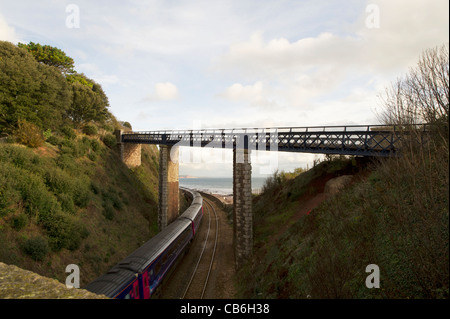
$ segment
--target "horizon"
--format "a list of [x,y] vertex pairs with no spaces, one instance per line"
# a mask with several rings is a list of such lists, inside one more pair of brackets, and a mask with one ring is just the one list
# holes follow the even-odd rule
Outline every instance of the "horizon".
[[[449,42],[449,2],[437,0],[310,1],[306,0],[291,2],[222,0],[211,2],[196,0],[188,2],[140,1],[135,0],[99,2],[85,1],[21,0],[0,3],[0,39],[16,44],[33,42],[55,46],[74,59],[76,70],[101,84],[110,102],[110,110],[119,121],[129,121],[134,130],[195,129],[206,127],[265,127],[370,124],[379,124],[380,96],[389,85],[415,66],[424,50]],[[204,161],[197,163],[181,163],[180,174],[189,175],[228,176],[232,171],[230,165],[207,160],[219,155],[213,151],[204,151]],[[281,154],[277,156],[278,165],[268,170],[258,162],[252,167],[256,175],[270,176],[276,169],[290,171],[299,167],[304,168],[321,158],[313,154]]]

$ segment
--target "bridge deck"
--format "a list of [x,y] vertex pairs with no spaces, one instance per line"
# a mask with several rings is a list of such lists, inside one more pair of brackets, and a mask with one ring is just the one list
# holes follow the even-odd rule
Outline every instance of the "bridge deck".
[[256,150],[297,152],[350,155],[373,156],[391,156],[397,154],[400,137],[408,131],[403,127],[375,125],[356,125],[354,126],[326,126],[316,127],[262,128],[214,129],[192,130],[150,131],[130,132],[123,133],[121,138],[123,143],[154,144],[174,146],[225,148],[233,149],[240,148]]

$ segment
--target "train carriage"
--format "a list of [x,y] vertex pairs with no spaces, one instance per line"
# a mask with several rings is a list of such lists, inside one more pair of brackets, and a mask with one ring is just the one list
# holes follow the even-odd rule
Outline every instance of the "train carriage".
[[87,285],[85,289],[98,294],[106,295],[107,297],[121,299],[146,299],[152,296],[178,258],[185,252],[193,238],[200,224],[202,217],[202,200],[200,194],[187,190],[191,195],[193,199],[190,207],[178,218],[156,235],[124,259],[118,264],[111,268],[108,272]]

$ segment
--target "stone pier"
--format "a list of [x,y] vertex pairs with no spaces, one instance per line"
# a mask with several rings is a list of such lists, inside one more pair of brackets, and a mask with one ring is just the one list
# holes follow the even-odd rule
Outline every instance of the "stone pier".
[[122,143],[121,138],[123,130],[116,130],[115,132],[117,144],[120,154],[122,162],[126,164],[129,168],[136,167],[141,165],[141,144],[129,143]]
[[160,145],[159,176],[159,195],[158,218],[158,224],[159,230],[163,229],[174,220],[178,217],[179,211],[179,166],[178,162],[179,152],[178,147],[173,146]]
[[234,198],[233,211],[234,228],[233,226],[234,235],[234,239],[236,266],[238,268],[251,256],[253,245],[253,227],[252,204],[251,171],[250,154],[250,150],[246,149],[233,149],[233,194]]

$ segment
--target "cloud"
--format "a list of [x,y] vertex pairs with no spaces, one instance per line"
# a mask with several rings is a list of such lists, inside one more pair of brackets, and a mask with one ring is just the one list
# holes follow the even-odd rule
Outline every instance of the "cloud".
[[250,105],[261,108],[267,108],[280,107],[271,98],[270,94],[271,89],[264,84],[260,80],[252,85],[243,85],[239,83],[235,83],[229,87],[222,93],[217,96],[222,97],[231,101],[245,101],[250,103]]
[[178,99],[179,95],[178,89],[173,83],[169,82],[159,82],[161,83],[156,83],[154,87],[154,93],[153,93],[149,95],[144,99],[147,101],[166,101]]
[[79,64],[76,68],[78,72],[85,73],[86,75],[102,85],[115,84],[119,82],[119,77],[115,75],[107,74],[104,73],[97,65],[89,63],[81,63],[83,64]]
[[17,36],[14,28],[8,25],[8,24],[1,14],[0,15],[0,40],[7,41],[14,43],[20,42],[19,41],[18,36]]
[[[289,114],[291,118],[297,118],[323,124],[338,121],[356,122],[371,119],[377,94],[379,90],[414,66],[423,50],[446,42],[449,35],[448,2],[436,0],[429,1],[417,0],[413,1],[401,0],[396,1],[376,0],[370,3],[378,8],[380,25],[374,28],[367,24],[368,12],[363,8],[354,22],[344,30],[323,31],[314,36],[295,38],[276,37],[267,38],[262,31],[255,32],[245,41],[238,41],[231,44],[227,52],[215,60],[212,69],[220,74],[229,76],[234,79],[235,84],[226,88],[219,96],[230,101],[239,102],[246,101],[248,106],[257,106],[266,111],[266,106],[272,106],[271,116],[281,122],[290,120],[282,114]],[[278,107],[283,107],[289,112],[279,112]],[[255,83],[250,85],[244,85],[240,83]]]

